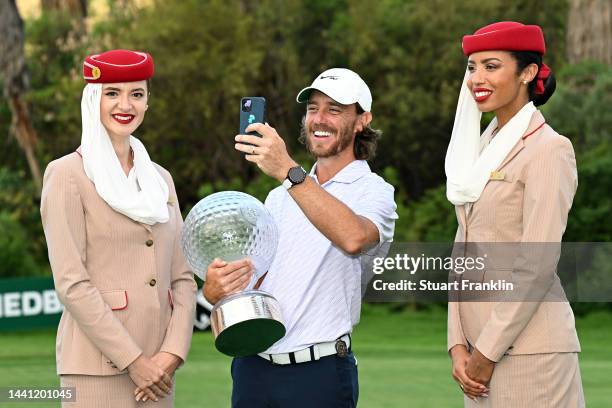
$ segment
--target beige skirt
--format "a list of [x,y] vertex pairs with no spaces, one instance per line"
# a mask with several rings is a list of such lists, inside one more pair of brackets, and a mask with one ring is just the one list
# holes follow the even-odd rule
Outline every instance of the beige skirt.
[[549,408],[580,408],[585,407],[585,403],[577,353],[549,353],[545,354],[505,356],[496,365],[489,387],[488,398],[480,397],[477,403],[464,396],[464,407],[469,408],[522,408],[526,407]]
[[173,408],[174,390],[172,394],[159,400],[159,402],[149,401],[145,403],[136,401],[133,393],[136,387],[128,374],[123,375],[101,376],[79,375],[60,375],[60,383],[62,387],[75,387],[76,391],[76,402],[63,402],[61,407],[72,408],[123,408],[142,407]]

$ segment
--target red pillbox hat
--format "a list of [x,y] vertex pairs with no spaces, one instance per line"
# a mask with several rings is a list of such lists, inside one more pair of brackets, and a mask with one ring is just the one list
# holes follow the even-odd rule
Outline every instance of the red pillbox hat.
[[89,83],[107,83],[132,82],[146,80],[152,77],[154,72],[154,65],[153,60],[150,54],[142,52],[118,49],[109,51],[99,54],[88,56],[83,63],[83,75],[85,80]]
[[468,56],[473,53],[481,51],[493,50],[516,51],[532,51],[545,55],[545,45],[543,33],[540,27],[536,25],[526,25],[516,22],[507,21],[494,23],[481,28],[472,35],[467,35],[463,37],[462,45],[464,54]]

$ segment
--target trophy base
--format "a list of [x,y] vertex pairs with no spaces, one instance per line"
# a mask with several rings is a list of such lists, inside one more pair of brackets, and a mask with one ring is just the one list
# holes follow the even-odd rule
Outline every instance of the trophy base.
[[264,351],[285,335],[286,330],[282,322],[278,301],[268,293],[256,290],[252,290],[235,294],[222,299],[214,306],[211,315],[211,324],[216,348],[224,354],[235,357],[239,357],[257,354]]

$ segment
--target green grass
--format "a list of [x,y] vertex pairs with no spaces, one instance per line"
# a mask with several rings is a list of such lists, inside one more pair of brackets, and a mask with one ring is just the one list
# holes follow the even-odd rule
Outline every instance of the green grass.
[[[446,331],[446,315],[444,310],[434,309],[429,311],[390,313],[383,307],[365,307],[361,322],[354,332],[354,348],[358,360],[360,380],[360,406],[377,408],[408,407],[462,407],[462,400],[458,388],[450,377],[450,363],[445,351]],[[189,359],[177,374],[176,407],[228,407],[231,389],[230,358],[223,356],[214,349],[210,333],[195,333]],[[54,357],[54,331],[40,331],[31,333],[0,333],[0,387],[13,386],[57,386]],[[583,350],[580,356],[581,369],[588,407],[592,408],[612,406],[611,380],[612,376],[612,314],[595,313],[577,320],[577,327]],[[12,404],[0,406],[15,407],[52,407],[58,404]]]

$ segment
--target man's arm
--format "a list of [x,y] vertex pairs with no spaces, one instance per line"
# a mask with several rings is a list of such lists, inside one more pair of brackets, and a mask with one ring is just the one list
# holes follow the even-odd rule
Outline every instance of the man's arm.
[[350,208],[323,189],[311,177],[307,177],[302,183],[291,188],[288,192],[312,224],[327,238],[345,252],[353,255],[358,254],[379,242],[379,232],[375,224],[367,218],[355,214]]
[[[379,242],[379,232],[375,224],[365,217],[357,215],[350,208],[327,192],[308,176],[304,182],[289,189],[289,193],[313,225],[327,238],[335,245],[350,254],[357,254]],[[289,169],[298,165],[289,155],[284,142],[275,129],[267,125],[257,123],[249,126],[246,131],[257,131],[262,137],[243,135],[237,135],[235,149],[247,153],[246,160],[256,163],[263,172],[281,182],[287,177]],[[255,146],[246,145],[242,143],[249,143]]]

